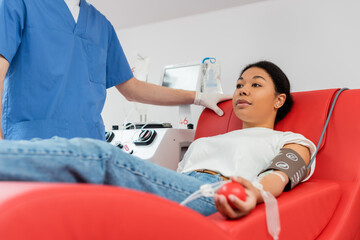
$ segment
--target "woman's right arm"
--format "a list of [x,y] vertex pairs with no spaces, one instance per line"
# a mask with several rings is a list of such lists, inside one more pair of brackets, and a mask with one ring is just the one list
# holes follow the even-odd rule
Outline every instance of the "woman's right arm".
[[[257,204],[264,202],[259,189],[254,186],[251,182],[241,177],[231,177],[232,181],[238,182],[245,188],[246,194],[246,199],[247,200],[243,201],[236,197],[230,198],[230,199],[235,207],[236,205],[236,209],[232,208],[227,201],[226,197],[222,195],[214,195],[214,201],[216,206],[219,212],[225,217],[231,219],[235,219],[243,217],[247,215],[255,208]],[[263,186],[264,190],[272,193],[276,197],[280,195],[288,182],[288,181],[283,182],[279,176],[275,174],[268,174],[261,179],[260,182]],[[279,172],[280,174],[287,178],[286,174]]]
[[[259,189],[258,189],[249,181],[243,178],[239,177],[233,177],[232,180],[241,183],[244,187],[247,194],[247,197],[245,201],[241,201],[240,199],[236,198],[231,199],[233,204],[238,209],[233,209],[229,204],[225,196],[219,195],[215,195],[214,200],[215,204],[219,212],[224,216],[228,218],[233,219],[239,218],[245,216],[251,212],[255,208],[257,204],[264,202]],[[272,171],[274,173],[266,174],[260,179],[259,183],[263,186],[263,190],[270,192],[273,196],[277,197],[281,195],[289,181],[288,176],[284,172],[278,171]],[[288,144],[282,147],[285,148],[289,148],[295,151],[302,157],[305,162],[306,166],[310,163],[310,152],[308,148],[304,146],[297,144]]]

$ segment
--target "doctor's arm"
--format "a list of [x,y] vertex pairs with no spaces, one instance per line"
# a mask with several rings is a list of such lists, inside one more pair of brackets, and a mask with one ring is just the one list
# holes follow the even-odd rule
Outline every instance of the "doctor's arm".
[[[224,216],[228,218],[233,219],[240,218],[249,214],[256,206],[256,205],[264,202],[259,189],[258,189],[249,181],[243,178],[239,177],[233,177],[232,180],[240,183],[244,186],[246,193],[246,200],[242,201],[235,197],[231,200],[236,209],[232,209],[224,195],[215,195],[214,200],[215,204],[219,212]],[[287,175],[283,172],[274,170],[275,174],[268,174],[261,178],[260,182],[263,186],[263,190],[270,192],[274,197],[280,196],[284,190],[285,186],[289,183],[289,179]],[[310,162],[310,152],[308,148],[298,144],[287,144],[282,148],[289,148],[297,152],[304,160],[307,166]]]
[[[2,114],[2,98],[4,86],[4,80],[8,70],[9,66],[9,62],[1,55],[0,56],[0,120],[1,120]],[[1,121],[0,122],[0,139],[3,139],[3,137],[1,125]]]
[[217,94],[209,94],[197,93],[194,91],[189,91],[177,89],[173,89],[160,86],[153,84],[140,81],[135,78],[131,78],[131,79],[127,81],[116,86],[119,92],[129,101],[133,101],[150,104],[159,105],[179,105],[194,104],[203,106],[211,109],[219,115],[223,115],[223,111],[217,106],[217,103],[230,99],[233,95]]

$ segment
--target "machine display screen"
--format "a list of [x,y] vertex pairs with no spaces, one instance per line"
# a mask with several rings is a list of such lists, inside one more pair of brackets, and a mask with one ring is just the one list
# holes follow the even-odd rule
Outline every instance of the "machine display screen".
[[185,65],[173,66],[165,67],[162,82],[162,86],[177,89],[189,90],[193,91],[197,90],[198,85],[197,85],[200,72],[200,69],[201,65],[199,64],[195,64],[191,65]]

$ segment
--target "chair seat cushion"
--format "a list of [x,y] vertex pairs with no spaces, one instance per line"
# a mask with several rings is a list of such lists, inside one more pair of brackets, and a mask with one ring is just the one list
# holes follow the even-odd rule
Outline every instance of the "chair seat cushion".
[[13,240],[48,240],[82,239],[93,240],[104,239],[108,240],[127,239],[141,240],[146,239],[173,239],[177,240],[190,239],[208,239],[212,240],[225,239],[231,240],[229,235],[214,224],[211,220],[188,208],[155,195],[117,187],[85,184],[26,183],[0,182],[0,239]]

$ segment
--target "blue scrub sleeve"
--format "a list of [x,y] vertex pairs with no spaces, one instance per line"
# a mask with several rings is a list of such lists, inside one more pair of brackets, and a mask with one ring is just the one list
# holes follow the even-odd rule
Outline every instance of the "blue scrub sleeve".
[[110,31],[111,31],[110,35],[108,51],[107,56],[107,70],[106,89],[124,82],[132,78],[133,74],[130,67],[118,38],[116,33],[113,27],[111,25]]
[[0,0],[0,54],[7,59],[10,64],[14,57],[21,42],[22,36],[23,31],[25,23],[25,14],[26,16],[24,4],[22,0]]

